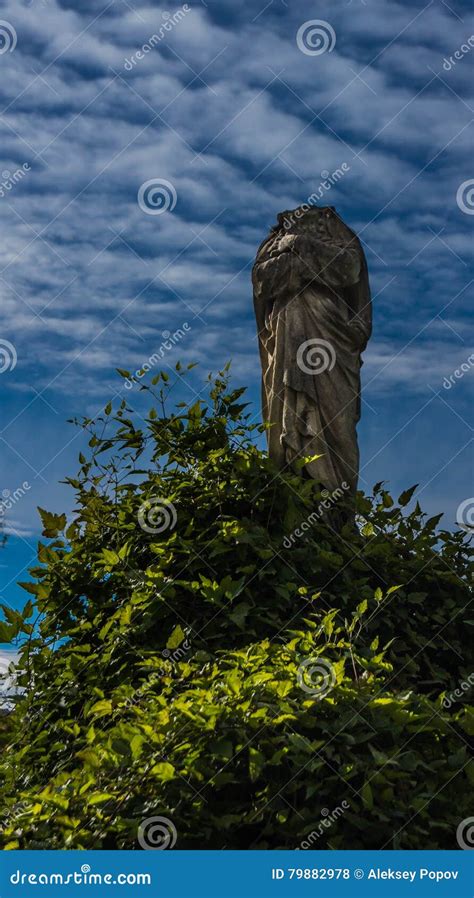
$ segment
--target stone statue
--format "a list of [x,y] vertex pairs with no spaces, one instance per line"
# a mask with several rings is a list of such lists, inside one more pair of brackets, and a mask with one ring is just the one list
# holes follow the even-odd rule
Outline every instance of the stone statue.
[[344,490],[353,495],[357,489],[359,458],[356,426],[360,416],[360,377],[361,357],[371,333],[371,304],[366,260],[359,240],[339,217],[333,207],[306,207],[278,214],[278,222],[258,251],[252,275],[262,374],[263,419],[271,425],[267,431],[269,455],[281,469],[294,465],[296,460],[315,455],[321,456],[305,464],[304,471],[327,491]]

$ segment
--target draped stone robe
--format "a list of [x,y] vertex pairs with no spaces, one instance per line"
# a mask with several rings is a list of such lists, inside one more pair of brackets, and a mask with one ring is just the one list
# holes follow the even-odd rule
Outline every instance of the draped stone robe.
[[360,356],[371,334],[371,305],[366,262],[360,241],[342,221],[332,207],[282,213],[278,217],[279,223],[260,247],[252,274],[262,373],[263,420],[273,425],[267,430],[269,455],[282,469],[299,459],[317,454],[322,457],[305,464],[306,473],[328,490],[344,489],[353,495],[357,489],[359,458],[356,426],[360,416]]

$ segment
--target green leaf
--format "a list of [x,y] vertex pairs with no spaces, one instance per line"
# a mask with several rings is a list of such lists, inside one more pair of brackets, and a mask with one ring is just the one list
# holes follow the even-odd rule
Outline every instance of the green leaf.
[[59,532],[63,531],[66,525],[67,521],[65,514],[55,514],[38,507],[38,511],[42,520],[43,528],[42,535],[49,538],[53,538],[57,536]]
[[11,625],[4,622],[0,621],[0,643],[10,643],[15,636],[17,632],[15,627]]
[[177,648],[183,641],[185,637],[185,634],[180,624],[178,624],[174,629],[168,639],[165,647],[172,650]]
[[415,485],[401,493],[398,499],[398,504],[403,507],[407,505],[410,501],[414,493],[418,486],[416,483]]
[[103,699],[97,702],[90,708],[89,712],[89,716],[94,716],[100,718],[108,715],[112,713],[113,707],[111,701]]
[[167,762],[160,762],[151,767],[151,774],[157,777],[160,781],[164,783],[175,778],[175,769],[173,765]]
[[373,794],[371,786],[369,782],[365,782],[361,790],[361,795],[364,805],[368,810],[372,810],[374,805]]
[[249,773],[251,781],[255,782],[258,778],[265,764],[265,757],[261,751],[251,746],[249,749]]

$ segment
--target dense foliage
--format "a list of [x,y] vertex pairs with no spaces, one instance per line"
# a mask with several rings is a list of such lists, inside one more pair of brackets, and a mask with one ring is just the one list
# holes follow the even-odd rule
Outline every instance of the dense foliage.
[[370,497],[358,496],[357,526],[348,521],[338,533],[332,516],[313,519],[298,538],[287,540],[323,499],[315,483],[294,473],[278,473],[253,441],[258,428],[247,425],[241,390],[230,389],[226,371],[210,384],[208,400],[169,411],[169,376],[158,374],[147,388],[140,379],[135,388],[149,391],[154,404],[142,426],[123,400],[117,410],[108,405],[99,420],[80,422],[90,435],[88,458],[80,456],[80,473],[69,481],[76,493],[76,514],[68,527],[65,516],[41,511],[46,542],[40,544],[32,582],[23,584],[32,597],[21,615],[5,608],[0,640],[22,645],[18,679],[23,692],[0,732],[0,845],[12,848],[139,848],[138,824],[158,815],[178,835],[177,848],[456,848],[456,826],[470,814],[467,740],[473,729],[473,714],[464,700],[449,698],[468,678],[470,547],[465,533],[438,530],[439,518],[427,520],[418,505],[408,514],[413,489],[394,501],[381,483]]

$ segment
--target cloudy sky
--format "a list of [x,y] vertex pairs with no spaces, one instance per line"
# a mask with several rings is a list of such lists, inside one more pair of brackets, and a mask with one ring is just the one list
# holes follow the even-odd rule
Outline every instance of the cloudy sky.
[[[11,506],[7,514],[8,544],[0,553],[3,601],[21,605],[24,595],[15,585],[33,559],[39,530],[36,505],[70,513],[72,496],[58,481],[75,472],[81,436],[65,419],[96,412],[123,389],[114,368],[138,369],[163,344],[164,336],[186,326],[184,337],[166,354],[160,366],[199,361],[184,397],[193,401],[207,372],[232,359],[236,385],[246,384],[258,415],[259,364],[252,308],[250,270],[256,249],[280,210],[293,208],[317,190],[361,236],[366,250],[374,299],[374,333],[365,356],[363,413],[359,429],[362,455],[361,486],[368,490],[376,480],[387,479],[395,492],[418,482],[420,501],[428,512],[444,511],[446,524],[454,526],[458,506],[472,495],[472,344],[468,318],[473,276],[469,257],[474,219],[472,150],[474,29],[467,2],[450,1],[334,0],[328,2],[247,0],[244,4],[220,0],[163,6],[134,0],[19,0],[0,4],[1,179],[0,196],[0,356],[2,489]],[[332,186],[328,180],[337,169],[345,171]]]

